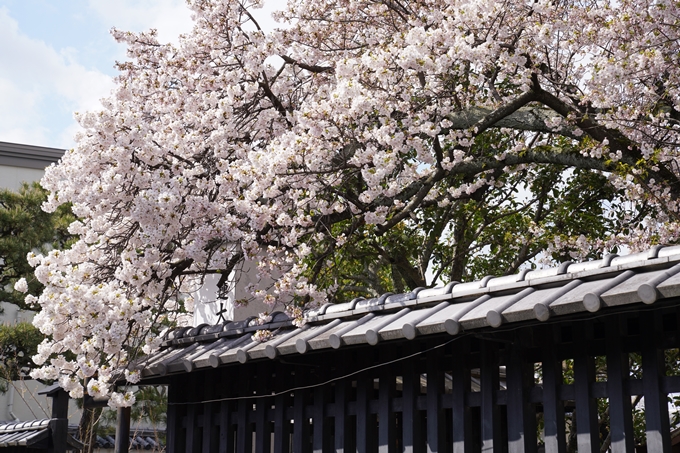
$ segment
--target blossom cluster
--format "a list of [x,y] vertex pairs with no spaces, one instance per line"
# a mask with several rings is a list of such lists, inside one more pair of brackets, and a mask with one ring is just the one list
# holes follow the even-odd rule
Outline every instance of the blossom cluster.
[[[276,16],[288,26],[267,35],[251,22],[247,4],[234,0],[190,0],[196,27],[176,45],[159,43],[155,33],[112,32],[116,39],[128,45],[128,61],[118,64],[117,88],[98,110],[77,115],[81,127],[76,147],[48,169],[42,183],[51,192],[45,210],[70,202],[78,219],[69,229],[80,238],[70,249],[29,257],[46,289],[38,301],[42,309],[33,322],[49,337],[39,348],[35,378],[56,379],[73,395],[111,396],[112,405],[130,405],[135,397],[114,391],[114,381],[140,379],[131,364],[140,351],[148,353],[159,347],[158,331],[162,322],[187,322],[185,295],[205,273],[232,273],[245,258],[258,262],[259,277],[276,282],[268,288],[253,288],[252,297],[283,307],[302,325],[304,305],[324,303],[326,295],[310,278],[309,259],[331,234],[332,223],[347,220],[378,228],[402,220],[420,204],[447,204],[498,183],[492,171],[514,171],[537,162],[528,147],[533,143],[556,162],[607,172],[631,202],[659,206],[641,225],[636,245],[680,238],[672,177],[676,177],[680,102],[680,5],[666,0],[572,2],[477,0],[371,1],[293,0]],[[507,146],[475,155],[475,145],[490,128],[501,128]],[[573,153],[550,145],[552,136],[563,136],[581,150]],[[331,241],[336,249],[347,245],[352,228]],[[603,246],[577,237],[572,242],[583,250]]]

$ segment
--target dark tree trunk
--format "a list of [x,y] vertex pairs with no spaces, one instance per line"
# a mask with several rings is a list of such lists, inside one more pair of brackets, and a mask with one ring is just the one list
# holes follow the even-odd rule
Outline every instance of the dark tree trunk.
[[78,434],[79,439],[85,446],[81,453],[92,453],[94,450],[94,443],[96,436],[96,426],[103,409],[101,408],[83,408],[83,412],[79,423]]

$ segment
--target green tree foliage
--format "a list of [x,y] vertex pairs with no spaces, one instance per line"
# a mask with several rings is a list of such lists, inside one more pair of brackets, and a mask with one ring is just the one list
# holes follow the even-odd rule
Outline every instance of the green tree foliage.
[[33,365],[31,358],[37,351],[37,347],[44,337],[42,333],[30,323],[24,322],[13,325],[0,325],[0,388],[3,392],[7,390],[7,381],[22,379],[27,375],[27,372]]
[[[570,260],[599,258],[603,248],[615,253],[617,248],[607,246],[602,239],[624,234],[621,219],[638,219],[650,214],[644,206],[634,206],[624,201],[624,192],[611,184],[607,174],[591,169],[569,169],[563,165],[538,165],[515,167],[512,172],[499,169],[489,172],[485,178],[494,182],[459,195],[454,202],[447,202],[445,192],[458,187],[476,184],[469,176],[453,175],[441,184],[440,196],[422,202],[410,212],[409,216],[392,225],[367,226],[359,216],[334,224],[328,241],[319,245],[314,258],[309,260],[309,278],[323,288],[335,288],[334,300],[342,301],[357,297],[374,297],[385,292],[403,292],[418,287],[427,287],[443,281],[471,281],[489,275],[501,276],[518,272],[522,268],[536,266],[538,258],[551,263]],[[481,160],[508,146],[509,135],[492,130],[475,143],[474,148]],[[555,138],[529,147],[534,152],[544,153],[558,148],[570,153],[579,153],[564,138]],[[356,185],[355,191],[361,191],[364,183],[358,177],[347,182]],[[349,245],[338,249],[337,237],[346,237]],[[582,244],[599,243],[598,248]]]
[[26,278],[28,285],[28,294],[38,296],[44,288],[33,276],[33,269],[28,263],[26,257],[29,252],[34,251],[42,253],[54,248],[63,249],[70,245],[72,238],[68,231],[69,224],[75,220],[69,205],[60,206],[53,214],[42,211],[41,205],[47,198],[47,192],[37,183],[28,184],[24,183],[18,191],[0,190],[0,301],[11,302],[22,308],[28,308],[24,302],[25,295],[14,290],[14,283],[21,278]]
[[[140,387],[136,394],[136,401],[131,408],[131,413],[130,417],[133,428],[138,425],[145,425],[152,426],[154,429],[167,427],[167,386],[159,385],[157,386],[146,386]],[[102,413],[98,421],[98,425],[96,429],[97,433],[101,435],[111,434],[115,433],[117,412],[107,407]],[[164,436],[164,432],[157,431],[155,436],[157,441],[165,441]]]

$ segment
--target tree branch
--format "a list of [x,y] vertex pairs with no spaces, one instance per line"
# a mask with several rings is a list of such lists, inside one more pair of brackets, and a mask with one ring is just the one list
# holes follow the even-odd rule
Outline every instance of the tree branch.
[[287,63],[296,66],[313,73],[324,73],[328,72],[332,73],[336,71],[334,68],[330,66],[310,65],[300,62],[288,56],[284,55],[278,55]]

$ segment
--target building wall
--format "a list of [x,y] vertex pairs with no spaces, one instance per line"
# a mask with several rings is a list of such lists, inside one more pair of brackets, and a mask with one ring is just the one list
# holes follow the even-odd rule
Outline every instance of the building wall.
[[0,188],[5,188],[13,190],[17,190],[20,186],[22,182],[31,182],[40,180],[44,172],[43,170],[10,166],[4,166],[0,165]]
[[[0,188],[17,190],[23,182],[39,181],[44,173],[44,168],[51,163],[57,161],[64,151],[57,149],[10,143],[0,142]],[[46,387],[37,381],[27,380],[10,382],[7,392],[0,394],[0,421],[11,421],[15,420],[24,421],[43,418],[49,418],[51,414],[51,398],[36,393]],[[35,313],[25,310],[21,310],[15,305],[0,301],[0,323],[7,324],[13,324],[19,322],[30,322]],[[77,424],[80,418],[80,413],[74,401],[70,401],[69,414],[70,423]]]

